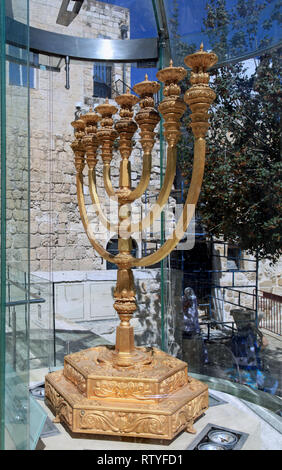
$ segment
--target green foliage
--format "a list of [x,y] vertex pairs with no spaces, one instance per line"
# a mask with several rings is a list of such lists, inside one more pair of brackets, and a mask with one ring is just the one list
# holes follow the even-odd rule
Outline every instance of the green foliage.
[[[268,258],[275,262],[282,253],[281,246],[282,220],[281,214],[282,198],[280,139],[281,113],[281,48],[253,60],[254,69],[253,73],[241,62],[214,70],[211,75],[211,86],[218,96],[210,112],[210,128],[207,138],[207,155],[205,175],[198,208],[203,222],[208,233],[217,237],[221,236],[226,240],[239,244],[242,249],[253,254],[258,254],[259,258]],[[207,4],[207,14],[204,25],[209,31],[220,27],[220,36],[213,35],[216,47],[230,50],[237,47],[240,36],[240,48],[244,50],[251,41],[255,41],[258,24],[258,16],[269,1],[239,0],[233,9],[227,13],[225,0],[209,0]],[[190,131],[184,133],[179,146],[180,163],[183,175],[189,186],[193,156],[193,143]],[[242,29],[235,32],[230,43],[227,34],[228,24],[242,24],[242,19],[248,20],[243,36]],[[184,128],[189,128],[189,112],[183,118]],[[187,80],[183,85],[184,90],[190,86]],[[266,29],[270,27],[269,21],[265,21]]]

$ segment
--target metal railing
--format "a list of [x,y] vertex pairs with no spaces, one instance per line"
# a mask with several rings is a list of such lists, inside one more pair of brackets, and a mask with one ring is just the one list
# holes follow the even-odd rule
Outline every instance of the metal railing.
[[[251,328],[256,331],[259,337],[261,337],[260,331],[256,328],[256,324],[255,320],[240,320],[239,322],[233,321],[221,321],[213,320],[211,321],[205,321],[199,322],[200,327],[203,327],[202,334],[202,338],[208,341],[212,340],[213,341],[220,341],[233,338],[234,334],[235,334],[242,330],[242,328],[247,327]],[[212,330],[219,330],[221,334],[219,335],[214,335]]]
[[275,294],[262,291],[259,291],[258,296],[258,309],[264,313],[263,317],[260,324],[260,327],[272,332],[278,335],[282,335],[282,296]]

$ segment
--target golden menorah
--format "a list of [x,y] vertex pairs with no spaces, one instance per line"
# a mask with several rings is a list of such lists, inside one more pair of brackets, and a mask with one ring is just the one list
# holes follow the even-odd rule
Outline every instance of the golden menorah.
[[[183,101],[179,83],[188,74],[183,67],[175,67],[171,61],[170,66],[158,71],[157,77],[163,84],[163,98],[156,111],[154,97],[160,88],[160,84],[145,77],[144,81],[134,86],[135,96],[128,91],[114,99],[119,107],[119,119],[114,123],[113,116],[118,112],[118,108],[107,100],[72,122],[75,132],[75,139],[71,146],[75,156],[75,162],[78,204],[82,222],[87,235],[95,251],[107,261],[117,265],[117,281],[114,293],[114,308],[121,319],[116,331],[116,343],[114,347],[99,346],[65,356],[64,369],[47,375],[45,383],[45,395],[56,414],[56,419],[65,422],[73,432],[167,439],[171,439],[184,429],[193,432],[193,423],[208,407],[208,386],[188,376],[186,363],[156,348],[136,347],[134,343],[134,333],[130,321],[137,308],[132,268],[149,266],[159,262],[173,250],[182,238],[194,214],[202,183],[205,163],[205,138],[208,128],[208,110],[216,96],[209,86],[208,69],[217,62],[216,54],[204,52],[202,44],[199,51],[185,58],[186,65],[192,69],[190,80],[192,85],[186,92]],[[185,101],[191,109],[191,126],[194,137],[194,160],[191,180],[183,212],[170,238],[152,254],[138,258],[132,255],[132,234],[150,226],[162,212],[170,194],[176,172],[177,154],[177,145],[181,132],[181,119],[186,109]],[[131,220],[131,205],[145,193],[150,181],[153,149],[155,141],[155,129],[160,120],[160,113],[164,122],[164,134],[167,146],[167,163],[163,183],[155,204],[145,218],[134,224]],[[83,187],[83,172],[86,164],[88,168],[88,179],[89,191],[96,215],[103,225],[118,234],[118,255],[110,254],[95,237],[87,212]],[[104,187],[108,196],[116,198],[118,203],[118,221],[114,226],[104,213],[97,190],[96,175],[99,147],[103,164],[103,177]],[[143,156],[142,174],[136,188],[132,189],[130,160],[133,138],[139,126]],[[118,139],[121,159],[118,190],[113,187],[110,173],[114,144]],[[139,108],[135,115],[133,109],[138,102]]]

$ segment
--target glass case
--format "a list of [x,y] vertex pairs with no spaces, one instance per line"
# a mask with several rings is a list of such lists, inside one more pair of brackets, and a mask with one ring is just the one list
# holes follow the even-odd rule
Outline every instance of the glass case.
[[[1,2],[1,320],[0,329],[1,359],[0,364],[1,448],[27,449],[34,447],[45,416],[38,418],[38,428],[34,423],[35,406],[30,403],[30,385],[44,380],[45,374],[63,366],[65,356],[94,346],[115,344],[115,334],[119,319],[113,307],[117,269],[93,250],[82,225],[77,202],[74,157],[71,145],[74,139],[72,122],[108,100],[113,105],[117,97],[144,80],[156,80],[157,71],[170,65],[184,66],[184,57],[198,50],[203,41],[205,51],[213,50],[218,56],[218,64],[211,69],[211,86],[219,96],[211,109],[206,168],[201,198],[193,221],[180,244],[167,258],[147,268],[139,267],[133,269],[138,308],[132,321],[136,345],[158,348],[188,363],[188,374],[217,390],[230,393],[281,415],[281,289],[280,260],[273,266],[248,248],[229,241],[231,231],[223,225],[226,236],[218,236],[217,227],[228,214],[226,194],[235,188],[240,189],[232,201],[232,214],[245,210],[247,223],[246,239],[255,221],[251,209],[261,203],[255,195],[266,191],[265,181],[274,181],[278,203],[278,182],[269,169],[271,160],[279,175],[278,146],[276,127],[280,118],[274,113],[280,74],[278,60],[281,50],[279,2],[270,2],[155,0],[150,1],[124,0],[77,2],[27,0],[23,1]],[[192,140],[187,113],[181,121],[182,138],[178,147],[177,168],[171,195],[154,231],[148,230],[132,241],[134,254],[139,258],[154,252],[166,242],[169,224],[174,224],[185,201],[191,175]],[[162,118],[156,130],[150,183],[136,210],[136,217],[144,218],[156,200],[163,183],[168,162],[164,122]],[[93,219],[93,229],[104,247],[112,254],[117,254],[117,238],[100,227],[94,217],[91,201],[91,189],[86,182],[84,189],[85,205]],[[134,138],[131,165],[132,186],[136,187],[140,179],[143,155],[139,133]],[[96,178],[98,195],[108,215],[109,205],[103,183],[103,171],[98,164]],[[119,155],[114,144],[111,174],[114,188],[119,184]],[[206,200],[214,203],[218,217],[211,226]],[[264,144],[271,127],[273,134],[271,156]],[[156,107],[164,98],[163,85],[154,97]],[[257,170],[257,154],[265,156],[265,166]],[[271,198],[265,195],[264,215],[268,217]],[[238,166],[246,168],[246,176],[237,182]],[[254,191],[244,192],[244,206],[239,193],[243,187],[252,187]],[[218,182],[222,180],[222,188],[216,201],[214,190]],[[268,227],[271,234],[279,220],[274,216]],[[186,78],[181,84],[182,95],[191,84]],[[273,84],[271,91],[267,84],[267,79]]]
[[[29,55],[29,44],[28,25],[29,9],[28,2],[20,2],[14,1],[9,4],[13,9],[15,17],[25,25],[25,29],[21,37],[22,47],[16,62],[10,60],[10,47],[7,43],[5,35],[6,23],[5,1],[1,3],[1,125],[2,129],[1,140],[1,365],[1,446],[10,449],[18,448],[23,449],[29,448],[29,302],[29,180],[29,89],[28,85]],[[17,80],[19,87],[12,86],[13,79]]]

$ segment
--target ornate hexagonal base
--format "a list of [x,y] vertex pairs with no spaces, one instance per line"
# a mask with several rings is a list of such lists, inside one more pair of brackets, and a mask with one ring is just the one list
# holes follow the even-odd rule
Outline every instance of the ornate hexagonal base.
[[[65,422],[71,432],[147,438],[166,439],[170,440],[185,429],[193,433],[193,423],[208,407],[208,387],[197,380],[188,377],[187,370],[187,364],[155,348],[149,352],[151,356],[151,363],[137,364],[131,368],[123,368],[114,366],[110,360],[112,349],[105,346],[100,346],[66,356],[63,370],[53,372],[47,375],[45,381],[45,395],[56,415],[56,419]],[[145,352],[147,348],[136,348]]]

